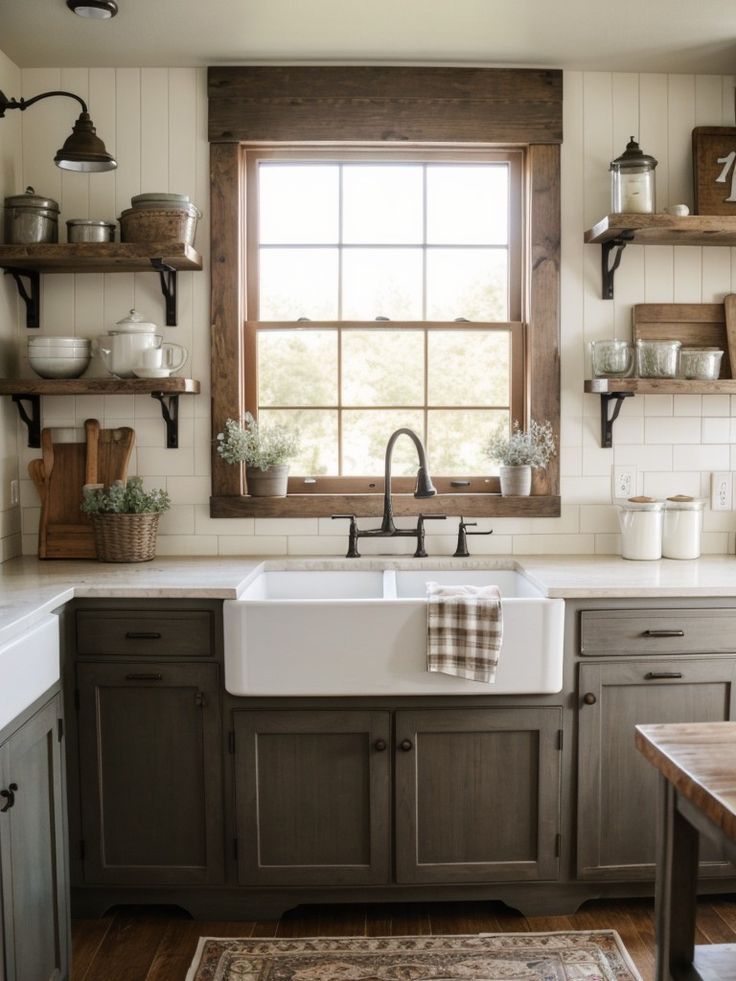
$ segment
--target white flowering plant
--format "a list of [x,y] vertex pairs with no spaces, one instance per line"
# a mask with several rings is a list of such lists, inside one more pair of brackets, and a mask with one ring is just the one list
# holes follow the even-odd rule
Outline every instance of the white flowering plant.
[[265,471],[273,467],[283,465],[299,451],[300,443],[299,436],[279,425],[260,424],[250,413],[246,413],[242,424],[232,419],[226,419],[224,431],[217,434],[217,452],[227,462],[233,464],[243,463],[252,468]]
[[97,488],[86,493],[80,506],[81,511],[88,514],[125,514],[162,513],[168,510],[171,504],[169,496],[165,490],[159,489],[144,491],[143,478],[136,476],[128,479],[126,484],[120,480],[115,482],[108,488]]
[[491,435],[487,447],[487,453],[490,458],[504,466],[530,466],[536,468],[545,468],[556,452],[556,440],[550,421],[539,422],[532,420],[527,430],[523,430],[515,420],[510,434],[504,425],[500,424]]

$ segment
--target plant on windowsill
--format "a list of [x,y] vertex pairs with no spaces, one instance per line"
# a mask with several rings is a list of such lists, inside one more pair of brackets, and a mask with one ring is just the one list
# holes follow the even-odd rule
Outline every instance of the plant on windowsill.
[[160,514],[169,509],[171,500],[165,490],[158,489],[144,491],[142,477],[130,477],[127,482],[115,481],[108,489],[101,486],[87,488],[79,509],[90,516],[94,531],[98,560],[108,562],[140,562],[152,560],[155,556],[157,531]]
[[517,422],[514,422],[511,434],[501,423],[491,435],[487,447],[487,453],[490,458],[500,464],[499,473],[502,496],[528,496],[531,491],[532,468],[545,468],[556,451],[555,437],[550,421],[545,421],[541,423],[531,420],[528,430],[522,430]]
[[232,419],[227,419],[223,431],[217,435],[217,452],[227,462],[233,464],[246,463],[247,492],[252,496],[286,497],[288,481],[288,461],[299,451],[299,437],[281,426],[260,424],[250,413],[246,413],[241,424]]

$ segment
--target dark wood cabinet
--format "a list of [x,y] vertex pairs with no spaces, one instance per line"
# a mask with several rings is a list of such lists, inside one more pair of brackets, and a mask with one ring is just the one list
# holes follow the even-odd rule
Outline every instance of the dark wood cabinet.
[[0,976],[7,981],[64,981],[68,976],[68,890],[61,739],[61,696],[54,696],[0,746],[0,790],[6,791],[0,799],[0,960]]
[[388,883],[390,872],[390,714],[386,711],[277,711],[239,711],[234,711],[234,745],[238,874],[241,885],[332,885]]
[[[634,725],[639,724],[728,721],[736,718],[736,658],[676,657],[579,664],[578,835],[577,867],[579,879],[619,880],[654,880],[657,795],[657,773],[634,748]],[[723,862],[711,846],[704,845],[701,855],[701,875],[734,875],[733,867]]]
[[396,874],[400,883],[521,881],[557,878],[560,810],[561,709],[555,707],[401,710],[396,713]]
[[223,881],[223,789],[219,668],[215,664],[146,660],[77,663],[79,772],[83,884],[166,885],[216,884]]

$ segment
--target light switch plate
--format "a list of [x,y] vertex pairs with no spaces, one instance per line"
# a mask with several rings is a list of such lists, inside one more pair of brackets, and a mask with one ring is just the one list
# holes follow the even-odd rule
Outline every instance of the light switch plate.
[[10,481],[10,506],[17,506],[19,503],[19,482],[16,478]]
[[712,510],[723,511],[731,510],[732,504],[732,474],[729,472],[716,472],[711,474],[711,506]]
[[621,498],[626,499],[636,495],[637,491],[637,471],[636,466],[629,465],[627,466],[614,466],[612,469],[612,498],[615,500]]

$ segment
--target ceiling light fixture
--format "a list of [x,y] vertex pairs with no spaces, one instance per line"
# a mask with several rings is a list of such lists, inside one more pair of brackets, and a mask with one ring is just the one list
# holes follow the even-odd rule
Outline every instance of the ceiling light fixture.
[[111,19],[117,14],[118,10],[117,3],[113,0],[67,0],[67,7],[79,16],[90,19]]
[[23,111],[42,99],[58,96],[70,97],[80,103],[82,111],[74,125],[72,132],[54,158],[55,164],[61,169],[80,172],[90,172],[109,171],[117,168],[117,162],[106,150],[104,143],[96,134],[95,128],[89,115],[86,103],[78,96],[71,92],[54,90],[42,93],[27,100],[8,99],[0,90],[0,118],[3,118],[7,110],[18,109]]

